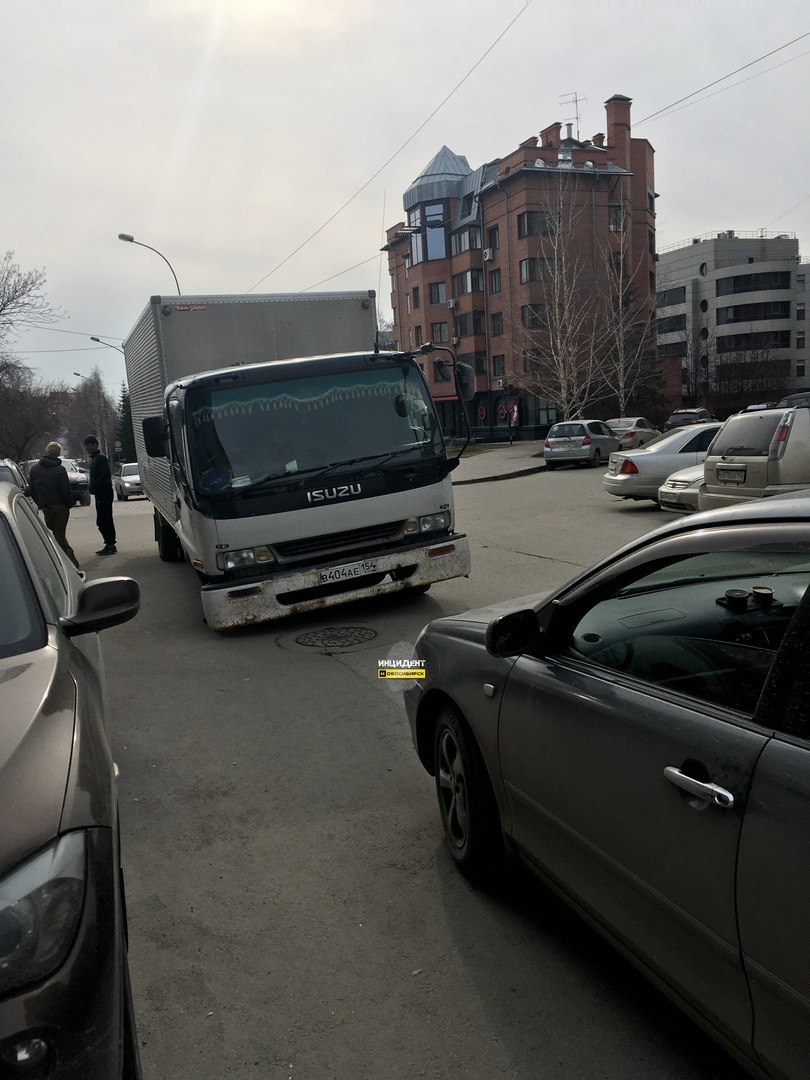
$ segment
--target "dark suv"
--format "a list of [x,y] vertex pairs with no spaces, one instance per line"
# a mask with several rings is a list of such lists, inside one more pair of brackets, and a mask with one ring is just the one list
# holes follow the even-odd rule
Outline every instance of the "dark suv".
[[678,427],[713,421],[715,419],[708,410],[701,408],[693,409],[680,409],[673,412],[664,424],[662,429],[666,432]]

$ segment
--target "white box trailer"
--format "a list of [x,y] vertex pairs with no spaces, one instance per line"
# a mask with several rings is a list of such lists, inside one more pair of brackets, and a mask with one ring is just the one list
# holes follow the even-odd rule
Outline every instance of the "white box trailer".
[[425,591],[431,583],[470,573],[468,538],[456,532],[450,472],[457,461],[448,457],[430,391],[413,353],[377,352],[374,292],[348,293],[153,297],[123,345],[136,445],[144,491],[153,504],[158,553],[165,562],[186,558],[200,575],[204,614],[211,627],[225,629],[321,608],[347,600],[408,589]]

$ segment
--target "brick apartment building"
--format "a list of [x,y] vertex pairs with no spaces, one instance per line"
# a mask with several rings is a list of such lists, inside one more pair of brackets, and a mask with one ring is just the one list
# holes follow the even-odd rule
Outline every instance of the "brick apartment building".
[[[466,159],[443,147],[403,195],[407,218],[386,231],[396,347],[413,350],[428,341],[452,345],[458,357],[475,368],[477,393],[469,411],[476,435],[486,438],[504,437],[514,417],[517,437],[538,438],[560,417],[559,410],[530,391],[532,364],[531,336],[549,332],[543,318],[549,268],[554,262],[550,233],[556,228],[553,207],[567,204],[570,229],[569,244],[583,272],[586,291],[604,289],[612,269],[629,276],[639,320],[653,322],[656,290],[654,152],[648,141],[631,137],[631,99],[616,94],[605,103],[607,131],[583,142],[573,137],[570,123],[563,138],[559,121],[526,140],[507,156],[472,170]],[[455,397],[442,366],[427,355],[423,366],[446,427],[451,430],[456,410],[445,404]],[[681,363],[671,359],[659,388],[663,411],[681,402]]]
[[660,252],[658,268],[657,329],[659,357],[676,358],[682,366],[684,404],[706,406],[722,418],[746,405],[776,400],[788,394],[810,389],[810,372],[807,367],[806,306],[810,265],[800,263],[799,244],[794,234],[726,231],[694,238]]

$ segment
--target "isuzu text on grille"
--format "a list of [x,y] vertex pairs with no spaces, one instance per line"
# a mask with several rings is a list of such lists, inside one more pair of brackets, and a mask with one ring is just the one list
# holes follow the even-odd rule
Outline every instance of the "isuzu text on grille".
[[308,491],[306,494],[307,502],[312,503],[350,497],[361,494],[361,484],[356,483],[345,485],[341,485],[333,487]]

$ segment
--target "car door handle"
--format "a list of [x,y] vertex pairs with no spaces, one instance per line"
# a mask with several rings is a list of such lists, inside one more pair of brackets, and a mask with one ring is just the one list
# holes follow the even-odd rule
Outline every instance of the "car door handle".
[[683,773],[676,767],[671,767],[664,768],[664,777],[671,783],[682,790],[722,809],[731,809],[734,805],[734,795],[726,789],[712,783],[698,781]]

